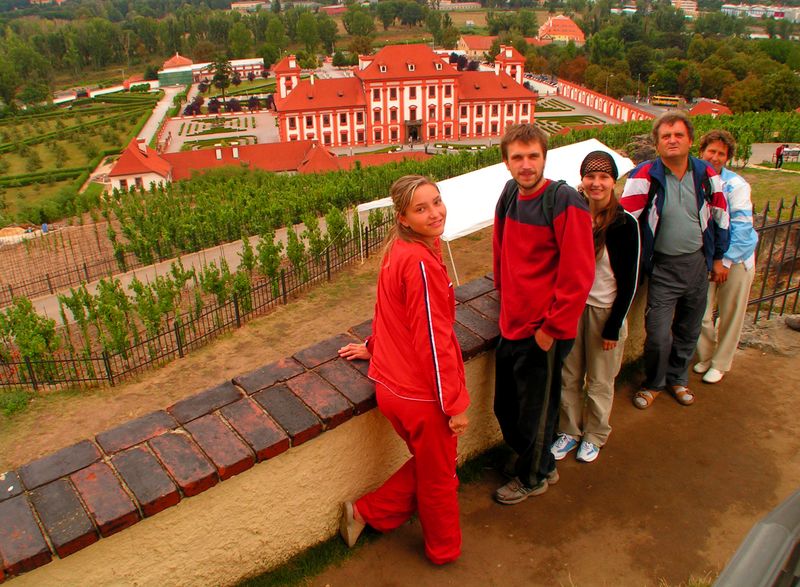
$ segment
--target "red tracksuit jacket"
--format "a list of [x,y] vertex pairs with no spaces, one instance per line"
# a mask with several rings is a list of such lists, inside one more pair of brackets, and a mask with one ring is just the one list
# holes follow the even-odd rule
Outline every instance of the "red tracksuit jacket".
[[384,259],[378,279],[376,308],[372,327],[373,334],[366,343],[372,355],[369,372],[370,378],[384,385],[397,396],[410,400],[425,401],[436,401],[446,416],[452,416],[464,412],[470,403],[466,387],[462,355],[453,327],[455,319],[455,299],[453,286],[446,269],[439,256],[421,243],[410,243],[397,239]]

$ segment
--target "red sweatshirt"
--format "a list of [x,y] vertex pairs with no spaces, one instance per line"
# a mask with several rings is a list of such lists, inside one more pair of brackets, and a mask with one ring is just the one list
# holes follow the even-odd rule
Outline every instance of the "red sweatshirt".
[[436,401],[446,415],[452,416],[464,412],[469,404],[461,350],[453,329],[455,318],[455,298],[452,283],[440,258],[421,243],[410,243],[397,239],[384,259],[378,279],[376,308],[372,326],[373,332],[367,343],[372,356],[369,372],[370,378],[384,385],[397,396],[416,401]]
[[575,339],[578,323],[594,279],[595,257],[590,213],[583,197],[570,187],[562,186],[556,194],[552,225],[548,224],[542,209],[542,194],[549,183],[548,179],[540,190],[529,196],[519,196],[506,208],[502,199],[498,202],[494,226],[494,282],[501,299],[499,325],[501,334],[505,339],[518,340],[532,337],[539,328],[557,340]]

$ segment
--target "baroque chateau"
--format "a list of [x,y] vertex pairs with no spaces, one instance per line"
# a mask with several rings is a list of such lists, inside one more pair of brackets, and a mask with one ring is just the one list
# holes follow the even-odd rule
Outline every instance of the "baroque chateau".
[[281,141],[317,140],[327,147],[340,147],[456,140],[501,136],[507,125],[533,121],[537,94],[523,86],[524,57],[512,47],[502,46],[493,71],[460,71],[443,56],[424,45],[385,46],[374,55],[361,57],[352,77],[325,79],[300,79],[301,71],[294,56],[287,56],[272,68],[276,78],[275,102]]

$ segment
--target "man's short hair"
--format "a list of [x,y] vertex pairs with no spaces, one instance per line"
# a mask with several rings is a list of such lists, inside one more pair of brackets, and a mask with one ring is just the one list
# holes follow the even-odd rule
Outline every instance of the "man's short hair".
[[689,138],[692,142],[694,139],[694,128],[687,112],[678,110],[679,111],[669,111],[661,115],[654,121],[652,129],[652,134],[654,142],[657,146],[659,138],[659,129],[662,124],[673,125],[678,122],[683,122],[688,132]]
[[717,130],[713,130],[703,135],[700,140],[699,151],[701,155],[706,148],[713,142],[718,141],[723,143],[727,149],[727,160],[732,159],[735,153],[736,145],[735,139],[728,131],[719,129]]
[[539,144],[545,158],[547,153],[547,134],[540,128],[534,124],[526,123],[510,125],[506,130],[502,138],[500,143],[502,158],[504,161],[508,160],[508,147],[510,144],[518,141],[526,144],[535,143]]

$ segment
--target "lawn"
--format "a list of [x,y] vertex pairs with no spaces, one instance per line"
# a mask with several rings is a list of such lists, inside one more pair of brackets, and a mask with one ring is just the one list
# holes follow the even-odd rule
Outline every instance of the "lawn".
[[747,168],[743,170],[739,169],[733,169],[751,184],[751,195],[756,211],[760,212],[766,203],[770,202],[773,211],[782,197],[786,205],[790,204],[793,199],[800,195],[800,183],[796,174],[784,173],[777,171],[753,168]]

